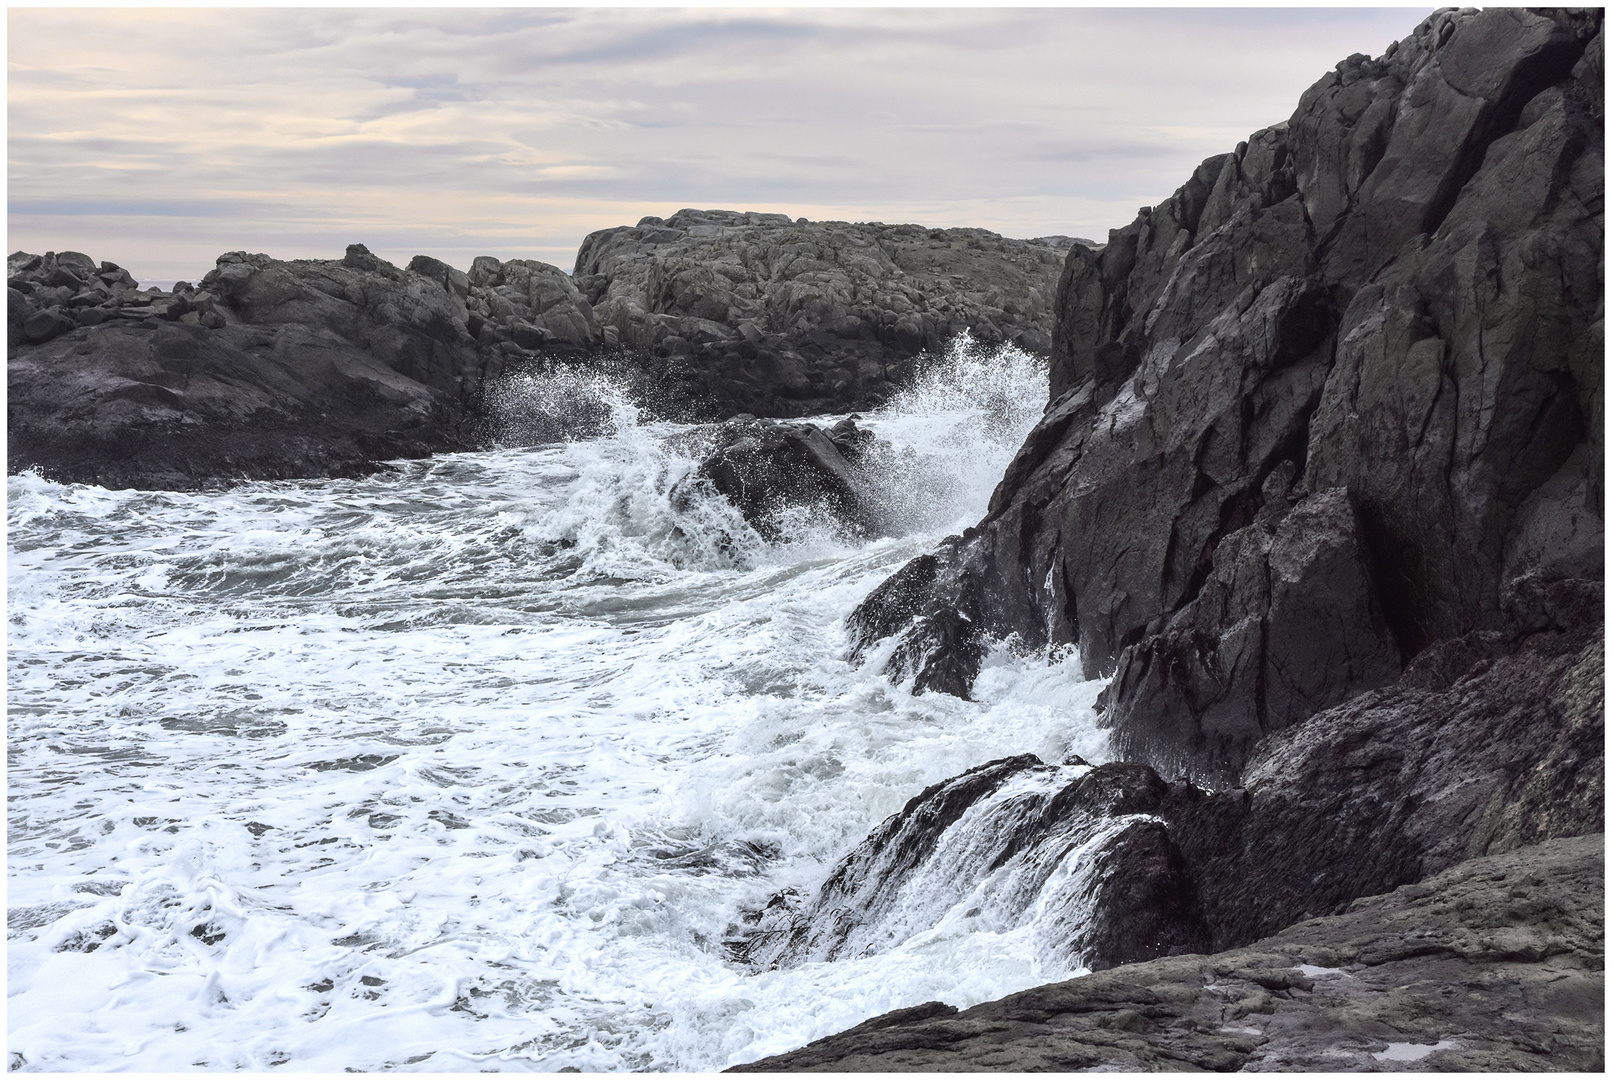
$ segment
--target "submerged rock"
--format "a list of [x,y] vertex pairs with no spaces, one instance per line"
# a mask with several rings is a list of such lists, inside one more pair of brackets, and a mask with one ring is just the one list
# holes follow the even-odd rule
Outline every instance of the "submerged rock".
[[1112,234],[1102,250],[1072,247],[1060,286],[1048,409],[1008,469],[975,535],[944,547],[897,612],[879,591],[849,621],[858,643],[897,626],[889,672],[922,688],[966,694],[990,639],[1015,638],[1026,647],[1076,643],[1089,678],[1115,672],[1106,715],[1128,755],[1227,784],[1261,737],[1394,678],[1400,666],[1437,643],[1477,631],[1514,633],[1522,627],[1506,598],[1530,582],[1599,581],[1603,540],[1601,407],[1604,90],[1600,12],[1440,11],[1377,60],[1351,56],[1305,94],[1291,119],[1204,163],[1172,197]]
[[1061,1071],[1088,1070],[1339,1071],[1599,1071],[1604,1068],[1604,836],[1551,841],[1467,862],[1427,881],[1356,903],[1346,912],[1304,922],[1252,945],[1227,952],[1164,958],[1032,989],[963,1011],[935,1002],[880,1017],[795,1051],[737,1067],[733,1071]]

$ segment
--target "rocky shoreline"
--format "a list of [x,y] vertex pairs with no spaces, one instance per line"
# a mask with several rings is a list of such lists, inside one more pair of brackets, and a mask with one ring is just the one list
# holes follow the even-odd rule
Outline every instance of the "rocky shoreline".
[[972,903],[1013,914],[1018,880],[1067,865],[1068,934],[1041,946],[1101,972],[958,1013],[933,1002],[745,1068],[760,1070],[1318,1069],[1600,1069],[1603,1065],[1604,640],[1603,636],[1604,62],[1600,12],[1442,10],[1379,59],[1352,56],[1305,94],[1292,118],[1201,166],[1186,185],[1097,248],[1073,248],[1060,286],[1049,407],[998,485],[985,519],[877,587],[849,618],[853,658],[880,656],[891,679],[965,698],[989,648],[1077,645],[1088,676],[1109,679],[1099,703],[1119,761],[1089,771],[1021,756],[986,765],[923,792],[840,863],[813,897],[778,897],[734,947],[753,963],[790,964],[881,946],[880,930],[921,890],[957,875],[958,829],[974,830],[974,881],[1005,883]]
[[9,469],[113,486],[187,488],[250,478],[361,475],[381,460],[478,446],[487,386],[523,365],[617,366],[667,415],[727,420],[693,483],[714,486],[763,534],[780,507],[818,505],[866,536],[882,527],[855,480],[883,451],[852,422],[826,430],[789,418],[876,405],[953,332],[1051,354],[1050,401],[976,525],[911,562],[869,595],[847,620],[853,661],[879,656],[887,675],[914,690],[967,696],[990,649],[1077,647],[1088,678],[1108,680],[1099,703],[1118,760],[1098,767],[1021,755],[982,765],[923,791],[840,862],[812,896],[779,896],[729,941],[735,959],[763,967],[824,961],[887,947],[916,910],[1000,881],[979,903],[1008,918],[1055,881],[1064,917],[1039,948],[1097,973],[959,1012],[932,1002],[746,1068],[836,1070],[1121,1068],[1600,1069],[1603,1065],[1604,659],[1604,51],[1600,11],[1440,10],[1378,59],[1351,56],[1304,94],[1293,116],[1203,164],[1174,195],[1096,244],[693,209],[589,236],[571,277],[546,264],[478,258],[466,273],[424,256],[399,269],[355,244],[341,260],[288,261],[231,252],[198,285],[143,292],[122,268],[70,252],[10,257]]
[[1508,854],[1469,860],[1435,877],[1357,902],[1342,914],[1304,921],[1249,946],[1217,954],[1180,956],[1127,966],[1033,989],[963,1011],[937,1002],[891,1013],[792,1052],[729,1070],[734,1072],[1081,1071],[1600,1071],[1604,1066],[1604,837],[1598,835],[1531,845]]
[[424,255],[399,268],[352,244],[341,260],[284,260],[243,252],[226,253],[199,283],[142,291],[127,270],[73,251],[8,257],[8,470],[112,487],[189,488],[248,480],[362,475],[383,461],[484,446],[497,427],[485,393],[505,372],[569,368],[602,372],[622,382],[650,413],[672,419],[715,420],[745,413],[781,417],[869,408],[884,400],[954,335],[969,331],[982,346],[1011,342],[1044,356],[1050,350],[1054,300],[1068,239],[1010,240],[982,230],[791,220],[778,215],[690,210],[591,235],[582,244],[574,277],[542,262],[478,257],[466,272]]

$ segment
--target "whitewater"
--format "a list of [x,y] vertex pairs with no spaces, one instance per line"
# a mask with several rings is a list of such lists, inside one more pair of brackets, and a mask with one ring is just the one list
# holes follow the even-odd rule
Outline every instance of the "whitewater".
[[[400,463],[368,479],[249,483],[219,493],[112,491],[21,476],[8,479],[8,999],[10,1067],[23,1070],[712,1071],[796,1047],[890,1010],[936,1000],[962,1007],[1077,972],[1037,948],[1037,906],[977,918],[978,898],[914,905],[885,950],[768,971],[734,959],[748,916],[784,889],[810,895],[834,863],[926,786],[1008,754],[1107,759],[1078,657],[996,647],[969,701],[911,691],[847,660],[846,614],[897,567],[981,518],[996,481],[1045,404],[1045,365],[1014,349],[983,350],[962,341],[887,407],[860,419],[912,466],[862,478],[903,511],[901,535],[863,541],[805,510],[768,544],[718,495],[672,498],[710,440],[710,427],[646,421],[622,390],[589,375],[528,376],[501,386],[501,448]],[[945,495],[903,499],[918,471],[950,475]],[[567,439],[526,431],[528,418],[575,414]]]

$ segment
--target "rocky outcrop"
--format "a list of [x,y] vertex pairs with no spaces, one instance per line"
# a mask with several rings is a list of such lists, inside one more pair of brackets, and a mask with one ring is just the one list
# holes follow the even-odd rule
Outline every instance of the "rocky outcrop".
[[780,417],[872,408],[910,374],[920,352],[938,352],[952,336],[967,331],[982,345],[1009,343],[1043,356],[1050,348],[1057,281],[1071,240],[1062,236],[1015,241],[981,229],[928,229],[921,226],[793,220],[781,214],[683,210],[666,219],[646,217],[636,225],[589,234],[579,250],[573,277],[602,323],[605,340],[641,355],[663,402],[725,417],[741,412]]
[[900,604],[879,590],[850,619],[856,646],[897,632],[890,672],[921,689],[967,692],[989,639],[1014,637],[1025,646],[1076,643],[1089,677],[1118,672],[1105,700],[1118,745],[1130,756],[1211,784],[1230,784],[1260,738],[1394,679],[1402,665],[1437,643],[1481,631],[1515,636],[1524,626],[1510,597],[1569,582],[1599,582],[1603,531],[1601,408],[1604,92],[1600,12],[1440,11],[1377,60],[1355,55],[1306,93],[1291,119],[1206,162],[1174,196],[1111,235],[1103,249],[1071,248],[1059,289],[1048,410],[1010,466],[978,528],[904,574]]
[[[967,329],[984,345],[1008,340],[1043,354],[1051,345],[1052,298],[1068,240],[1011,241],[984,231],[790,221],[777,215],[684,211],[669,220],[592,234],[579,254],[576,279],[543,262],[477,257],[467,273],[423,254],[401,269],[352,244],[341,260],[278,260],[262,254],[228,252],[198,285],[143,291],[125,269],[73,252],[13,255],[8,262],[9,469],[36,469],[55,479],[124,486],[185,487],[244,479],[352,475],[374,470],[380,460],[469,448],[510,428],[485,414],[486,388],[503,374],[584,366],[623,382],[650,413],[677,419],[721,419],[741,413],[781,416],[849,410],[879,401],[914,370],[915,358]],[[521,423],[522,431],[564,430],[566,424]],[[155,334],[170,323],[191,329]]]
[[866,535],[880,529],[878,507],[859,486],[854,469],[874,445],[873,435],[848,418],[827,429],[805,422],[780,422],[743,415],[717,427],[712,445],[693,477],[673,492],[674,503],[689,498],[691,485],[705,486],[727,498],[760,535],[772,541],[787,533],[784,519],[792,513],[831,519],[853,534]]
[[1042,962],[1096,970],[1204,946],[1207,941],[1162,822],[1150,814],[1167,787],[1148,769],[1093,769],[1080,760],[1049,767],[1030,754],[989,763],[924,790],[840,862],[809,901],[784,893],[751,917],[754,924],[729,944],[735,958],[767,969],[881,952],[941,923],[961,921],[973,929],[1005,932],[1031,922]]
[[[74,253],[37,257],[20,253],[9,260],[14,325],[21,307],[24,345],[13,331],[8,367],[9,470],[33,468],[54,479],[122,487],[186,488],[232,480],[363,474],[387,458],[414,457],[467,446],[466,413],[485,371],[485,358],[467,334],[449,293],[435,282],[389,265],[354,244],[343,260],[282,262],[260,255],[227,253],[197,287],[179,282],[171,292],[136,290],[126,271],[102,262],[95,280],[75,288],[66,276],[82,278],[93,261]],[[26,332],[46,314],[58,320],[51,334]]]
[[1188,955],[1159,959],[1032,989],[963,1011],[937,1002],[885,1015],[792,1052],[738,1067],[734,1071],[1005,1071],[1148,1070],[1278,1071],[1601,1071],[1604,1067],[1604,836],[1547,842],[1468,861],[1427,881],[1357,902],[1343,913],[1306,921],[1250,946],[1210,956]]
[[1047,766],[1029,754],[993,762],[924,790],[841,861],[810,901],[781,897],[757,916],[736,952],[754,964],[782,965],[882,950],[968,912],[984,928],[1009,930],[1032,918],[1039,957],[1093,970],[1177,953],[1222,950],[1247,944],[1300,920],[1344,912],[1352,901],[1421,880],[1471,857],[1500,853],[1539,840],[1604,832],[1604,666],[1598,595],[1580,597],[1581,629],[1533,633],[1518,643],[1481,631],[1427,650],[1394,686],[1370,692],[1266,738],[1251,758],[1237,787],[1210,793],[1184,781],[1167,782],[1146,764]]

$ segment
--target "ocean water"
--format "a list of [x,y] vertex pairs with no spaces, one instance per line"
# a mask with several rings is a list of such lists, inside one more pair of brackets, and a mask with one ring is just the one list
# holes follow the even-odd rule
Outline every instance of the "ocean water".
[[[962,1007],[1072,973],[1036,945],[1037,915],[981,921],[930,905],[899,944],[872,954],[769,971],[734,962],[726,945],[751,911],[783,888],[811,892],[836,860],[925,786],[1009,753],[1106,758],[1077,657],[994,650],[971,702],[910,691],[846,660],[845,615],[895,568],[981,517],[994,483],[1045,403],[1045,367],[1014,349],[986,352],[963,343],[888,408],[863,420],[912,464],[864,478],[904,513],[902,535],[861,542],[802,512],[779,543],[764,543],[720,496],[675,501],[668,493],[695,468],[707,429],[647,421],[607,382],[510,384],[506,448],[406,463],[367,480],[254,483],[216,494],[111,491],[20,476],[8,479],[8,1046],[13,1070],[559,1071],[714,1070],[799,1046],[888,1010],[937,999]],[[570,440],[522,446],[520,403],[536,396],[580,402]],[[902,499],[914,476],[941,468],[954,478],[942,496]]]

